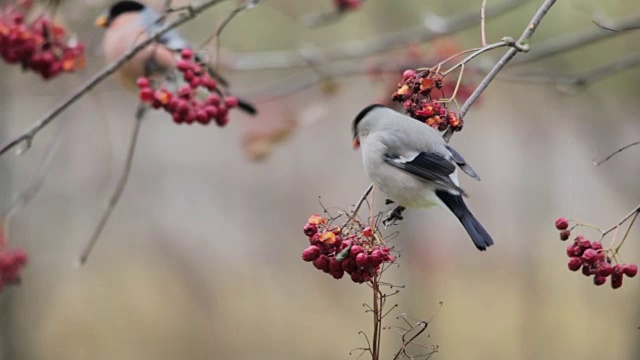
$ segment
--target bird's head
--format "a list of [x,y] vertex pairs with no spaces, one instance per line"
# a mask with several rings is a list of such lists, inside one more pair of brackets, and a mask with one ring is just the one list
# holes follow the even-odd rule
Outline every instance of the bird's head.
[[145,5],[137,1],[118,1],[109,8],[102,12],[95,21],[95,25],[98,27],[108,28],[113,21],[119,16],[123,14],[141,12],[147,7]]
[[360,146],[360,136],[366,136],[371,125],[370,123],[375,120],[374,114],[376,109],[387,108],[386,106],[379,104],[373,104],[366,107],[360,111],[353,121],[352,125],[353,139],[353,148],[357,150]]

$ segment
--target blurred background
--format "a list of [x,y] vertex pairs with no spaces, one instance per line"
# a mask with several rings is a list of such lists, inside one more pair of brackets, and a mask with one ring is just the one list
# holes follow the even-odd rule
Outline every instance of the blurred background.
[[[86,266],[77,270],[72,264],[98,221],[123,164],[138,99],[109,79],[72,107],[37,137],[31,150],[19,157],[11,155],[0,158],[0,205],[6,209],[49,155],[53,154],[42,189],[10,222],[11,247],[24,247],[31,256],[21,284],[0,294],[0,359],[347,359],[351,349],[366,345],[358,330],[370,331],[372,320],[361,305],[372,297],[368,286],[331,279],[299,258],[308,241],[301,230],[309,215],[322,212],[318,196],[326,207],[349,208],[369,183],[362,169],[360,153],[351,150],[351,121],[361,108],[390,94],[402,71],[384,81],[367,76],[343,76],[279,96],[283,80],[306,81],[322,72],[321,66],[239,71],[242,58],[261,51],[332,48],[341,44],[357,44],[419,27],[435,13],[445,20],[480,8],[480,0],[420,1],[371,1],[334,23],[314,29],[304,27],[303,17],[332,10],[332,1],[272,0],[236,17],[221,37],[223,69],[235,93],[257,101],[260,115],[253,119],[235,111],[227,128],[175,125],[164,112],[152,112],[143,125],[129,185]],[[590,279],[567,270],[565,248],[552,224],[559,215],[583,220],[608,229],[639,203],[640,149],[632,148],[597,168],[591,162],[597,147],[602,156],[640,138],[640,68],[617,73],[576,92],[559,91],[556,85],[497,79],[467,115],[464,130],[453,137],[452,144],[482,177],[482,182],[460,179],[470,196],[467,204],[495,238],[496,245],[483,254],[475,249],[455,217],[441,209],[408,211],[393,243],[400,252],[399,266],[384,274],[390,282],[407,286],[389,302],[399,306],[386,325],[398,325],[395,316],[402,312],[427,320],[437,312],[422,343],[440,346],[435,359],[640,359],[640,279],[626,279],[623,288],[595,287]],[[0,64],[0,143],[14,137],[105,65],[100,53],[101,30],[93,27],[93,20],[110,1],[65,1],[57,15],[87,43],[88,64],[85,70],[47,82],[14,66]],[[640,33],[631,31],[555,56],[510,68],[509,74],[535,73],[554,78],[570,76],[637,52]],[[532,48],[551,40],[596,28],[592,21],[594,11],[616,19],[640,13],[640,2],[558,1],[530,43]],[[374,59],[357,59],[333,64],[362,68],[406,58],[409,50],[428,55],[448,45],[463,49],[480,45],[479,21],[474,25],[443,40],[398,46]],[[486,22],[489,43],[508,35],[517,38],[542,1],[530,0]],[[194,44],[205,40],[235,5],[232,1],[215,7],[180,30]],[[640,262],[640,232],[635,230],[622,251],[623,262]],[[382,347],[387,358],[398,349],[399,336],[386,331]],[[481,57],[475,65],[493,64],[503,49]],[[472,84],[482,78],[476,75],[464,79]],[[146,2],[161,9],[162,0]],[[375,208],[385,209],[380,196]],[[584,233],[597,240],[596,231]]]

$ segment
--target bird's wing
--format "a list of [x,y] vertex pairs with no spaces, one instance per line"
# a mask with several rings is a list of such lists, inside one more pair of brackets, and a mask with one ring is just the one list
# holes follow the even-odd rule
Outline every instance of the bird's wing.
[[452,156],[453,161],[459,166],[461,170],[471,177],[478,181],[482,180],[480,178],[470,165],[466,163],[465,159],[454,149],[450,146],[449,145],[445,145],[447,149],[448,149]]
[[455,172],[455,165],[439,154],[425,152],[421,152],[412,157],[406,157],[395,155],[389,153],[385,154],[385,162],[398,169],[425,181],[433,183],[439,188],[444,190],[455,191],[465,196],[467,195],[460,187],[456,185],[450,176]]

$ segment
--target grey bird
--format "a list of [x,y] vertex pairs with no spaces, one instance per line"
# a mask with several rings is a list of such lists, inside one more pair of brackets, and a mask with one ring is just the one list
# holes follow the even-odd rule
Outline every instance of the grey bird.
[[483,251],[494,243],[492,238],[467,207],[463,198],[467,195],[459,185],[456,166],[466,174],[479,181],[479,177],[459,153],[446,143],[438,131],[418,121],[379,104],[374,104],[362,109],[353,122],[353,130],[354,148],[361,147],[364,166],[365,170],[377,189],[386,194],[390,202],[398,205],[384,220],[385,226],[402,219],[402,211],[406,208],[429,208],[437,205],[447,208],[457,217],[468,233],[477,249]]

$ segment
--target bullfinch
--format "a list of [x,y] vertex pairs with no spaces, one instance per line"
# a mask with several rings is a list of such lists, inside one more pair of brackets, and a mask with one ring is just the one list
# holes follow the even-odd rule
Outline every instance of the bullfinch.
[[465,191],[459,186],[457,168],[475,179],[480,180],[476,173],[460,154],[445,142],[438,131],[416,120],[382,105],[374,104],[365,108],[357,115],[352,124],[354,148],[361,147],[365,171],[378,189],[387,195],[389,201],[399,205],[385,218],[385,226],[391,221],[402,219],[401,213],[406,208],[429,208],[437,205],[449,209],[458,219],[468,233],[477,249],[483,251],[494,243],[490,235],[470,211],[464,201]]

